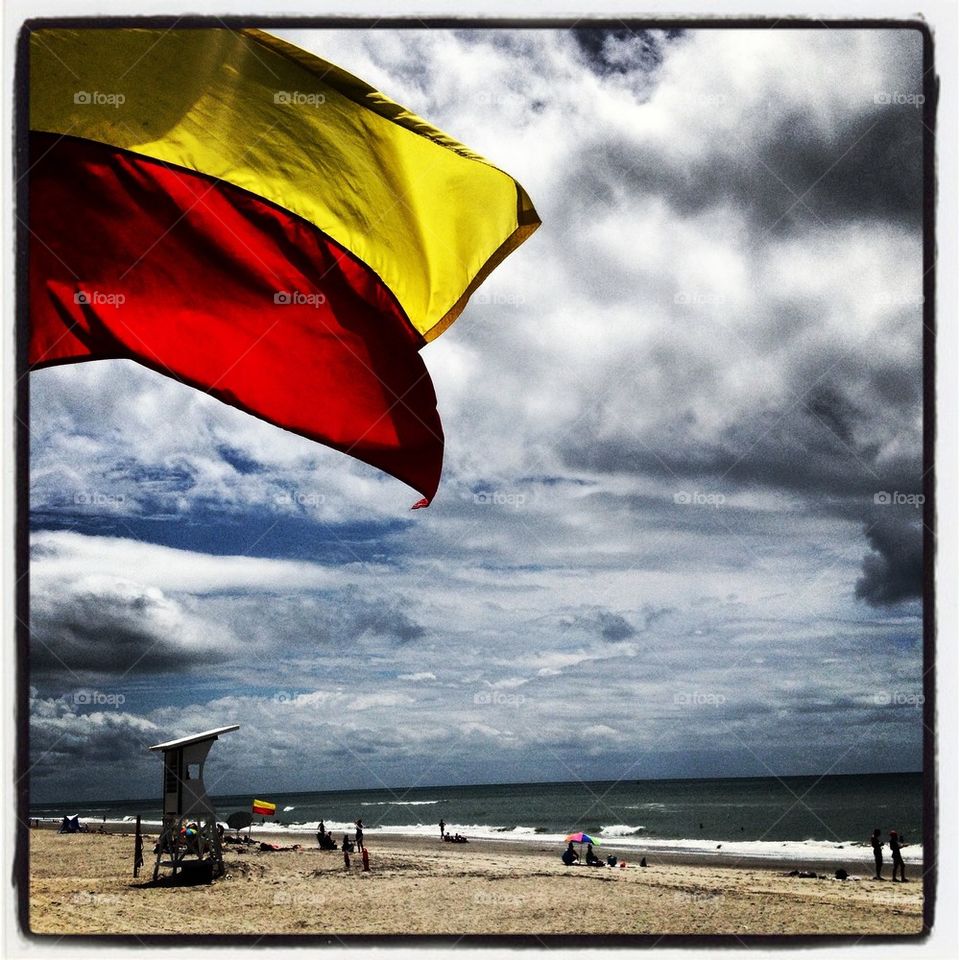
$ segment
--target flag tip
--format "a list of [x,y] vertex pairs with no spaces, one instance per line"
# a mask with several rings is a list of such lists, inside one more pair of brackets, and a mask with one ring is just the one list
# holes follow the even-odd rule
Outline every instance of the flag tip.
[[431,502],[428,498],[424,497],[419,500],[411,506],[410,510],[415,510],[424,508],[429,507]]

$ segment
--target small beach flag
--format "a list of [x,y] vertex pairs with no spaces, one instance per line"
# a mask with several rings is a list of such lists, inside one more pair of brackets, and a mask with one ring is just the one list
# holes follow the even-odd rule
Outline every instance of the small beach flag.
[[252,803],[252,812],[254,815],[267,816],[274,816],[276,811],[276,804],[265,801],[254,799]]
[[527,194],[511,176],[352,75],[272,35],[254,29],[34,28],[30,48],[29,156],[22,173],[29,176],[29,368],[108,358],[130,359],[262,419],[362,460],[412,485],[428,505],[438,488],[445,444],[434,389],[419,350],[453,323],[484,278],[541,223]]

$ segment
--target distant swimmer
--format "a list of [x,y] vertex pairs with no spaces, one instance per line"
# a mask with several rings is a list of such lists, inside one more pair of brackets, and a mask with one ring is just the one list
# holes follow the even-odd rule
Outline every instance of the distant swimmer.
[[875,863],[875,880],[883,880],[882,874],[883,856],[883,845],[881,839],[881,829],[875,828],[870,839]]

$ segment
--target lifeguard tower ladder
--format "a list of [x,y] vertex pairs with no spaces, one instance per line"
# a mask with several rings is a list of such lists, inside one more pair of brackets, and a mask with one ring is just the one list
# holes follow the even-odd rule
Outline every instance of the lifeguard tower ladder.
[[222,735],[239,729],[239,725],[231,725],[151,746],[149,750],[163,753],[163,810],[162,825],[153,877],[157,879],[162,868],[169,868],[173,877],[183,868],[185,857],[192,857],[210,864],[212,877],[219,877],[224,873],[223,857],[214,807],[206,792],[203,781],[203,767],[213,742]]

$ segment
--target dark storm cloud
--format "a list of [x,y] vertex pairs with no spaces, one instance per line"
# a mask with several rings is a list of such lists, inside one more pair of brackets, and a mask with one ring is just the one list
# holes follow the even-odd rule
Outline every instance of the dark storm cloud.
[[603,29],[579,26],[571,30],[571,34],[590,68],[602,76],[613,74],[623,74],[637,70],[651,71],[662,63],[664,43],[681,35],[679,30],[655,31],[625,27]]
[[863,574],[856,584],[856,596],[874,607],[887,607],[922,596],[923,542],[921,520],[893,518],[879,521],[865,527],[865,534],[873,551],[863,557]]
[[426,636],[426,629],[414,620],[404,611],[396,607],[383,609],[372,609],[357,616],[353,627],[359,637],[368,634],[393,640],[402,645]]
[[636,634],[635,628],[623,617],[617,614],[603,613],[600,617],[600,632],[603,639],[614,642],[628,639]]
[[34,593],[31,604],[31,666],[37,675],[79,679],[91,676],[122,676],[134,671],[138,674],[176,672],[211,663],[222,663],[234,655],[232,636],[219,625],[203,622],[158,591],[131,584],[110,584],[59,589],[55,592]]
[[[677,483],[696,481],[720,492],[754,488],[770,488],[811,498],[809,506],[816,512],[835,512],[838,500],[850,500],[856,509],[863,509],[877,490],[888,486],[912,491],[919,482],[918,458],[909,451],[880,458],[873,440],[854,440],[851,436],[854,407],[833,403],[837,399],[827,391],[808,409],[793,407],[760,411],[724,428],[715,439],[705,440],[678,428],[670,433],[669,444],[647,436],[585,441],[585,436],[573,437],[564,452],[570,468],[601,472],[642,474]],[[638,506],[650,499],[641,497]]]
[[659,196],[683,217],[697,215],[714,208],[730,208],[750,218],[757,230],[781,233],[824,224],[839,224],[857,220],[884,220],[918,228],[922,210],[922,117],[918,109],[905,106],[864,104],[863,114],[845,119],[838,130],[825,132],[803,114],[778,118],[775,104],[766,104],[762,112],[774,117],[767,126],[754,125],[737,134],[727,133],[703,144],[704,150],[679,160],[666,152],[665,145],[620,133],[589,139],[576,149],[567,167],[565,194],[572,198],[564,217],[579,219],[586,208],[622,197]]
[[62,698],[41,698],[31,689],[30,705],[31,713],[30,731],[32,752],[44,760],[33,767],[32,776],[40,786],[44,781],[62,779],[65,771],[70,771],[73,782],[69,797],[102,796],[104,782],[115,783],[118,770],[124,770],[124,778],[129,784],[134,773],[151,773],[156,762],[145,749],[157,741],[160,731],[151,721],[127,709],[124,703],[105,708],[89,710],[89,704],[99,691],[81,690]]

